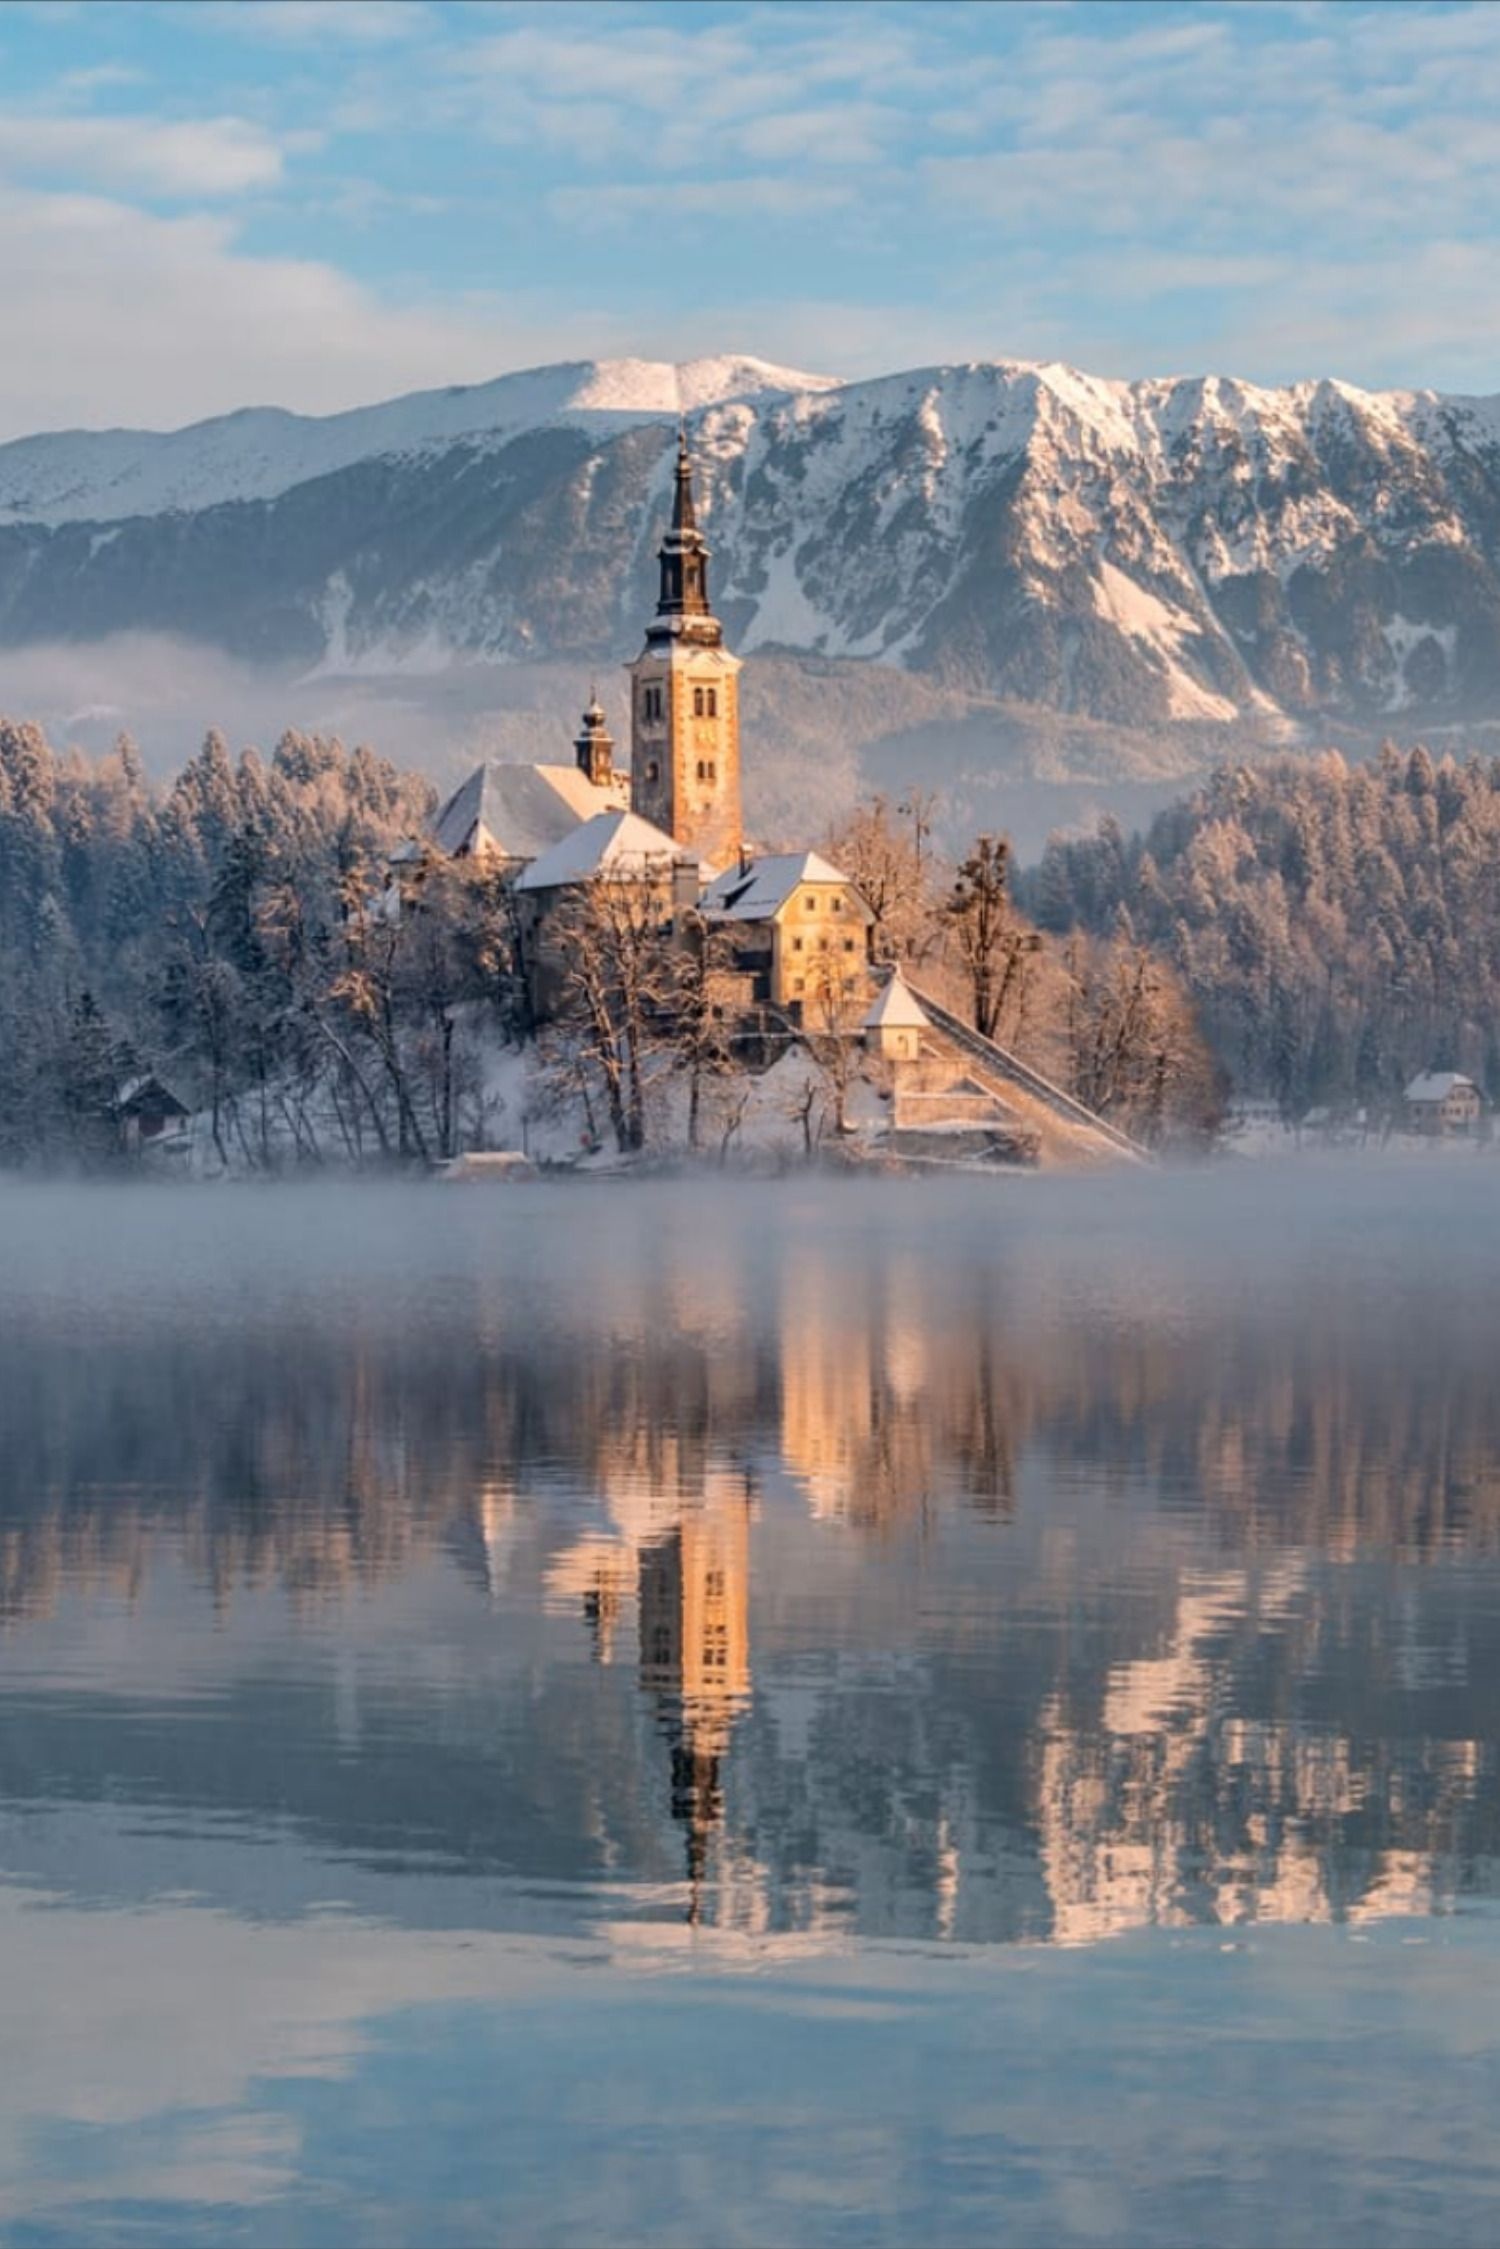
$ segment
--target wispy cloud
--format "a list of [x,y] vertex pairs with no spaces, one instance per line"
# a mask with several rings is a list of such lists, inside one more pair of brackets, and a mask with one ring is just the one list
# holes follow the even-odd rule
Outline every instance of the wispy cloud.
[[43,176],[180,199],[216,199],[274,185],[283,177],[283,145],[260,125],[233,116],[177,121],[142,116],[40,116],[0,112],[0,180]]

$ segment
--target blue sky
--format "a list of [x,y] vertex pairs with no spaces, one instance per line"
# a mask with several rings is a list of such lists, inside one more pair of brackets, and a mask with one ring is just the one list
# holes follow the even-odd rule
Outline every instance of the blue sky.
[[704,4],[488,5],[485,0],[88,1],[86,5],[12,3],[0,10],[0,289],[12,345],[0,358],[0,436],[76,423],[165,426],[253,401],[320,411],[555,358],[745,352],[851,376],[953,358],[1054,356],[1111,375],[1217,369],[1274,381],[1333,372],[1360,383],[1500,390],[1500,6],[1459,4],[1067,5]]

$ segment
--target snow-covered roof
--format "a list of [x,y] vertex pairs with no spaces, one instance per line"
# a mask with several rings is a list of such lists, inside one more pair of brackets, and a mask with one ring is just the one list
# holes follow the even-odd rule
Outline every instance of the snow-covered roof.
[[1454,1072],[1427,1072],[1414,1077],[1406,1087],[1405,1098],[1409,1104],[1436,1104],[1445,1101],[1454,1090],[1464,1089],[1477,1092],[1472,1080],[1462,1074]]
[[533,860],[603,809],[628,805],[629,777],[615,774],[609,783],[598,786],[576,765],[488,763],[476,768],[441,808],[433,831],[436,846],[448,856],[483,846],[508,859]]
[[190,1112],[154,1072],[132,1076],[120,1087],[116,1105],[121,1114],[143,1105],[160,1106],[185,1117]]
[[874,1029],[893,1028],[926,1028],[930,1021],[898,969],[891,977],[863,1018],[862,1027]]
[[617,809],[600,813],[582,823],[528,866],[515,885],[519,891],[538,891],[581,883],[606,874],[618,879],[639,878],[690,858],[667,833],[633,812]]
[[711,919],[750,922],[772,918],[803,883],[822,884],[852,888],[846,876],[818,853],[811,851],[769,855],[756,860],[748,869],[733,868],[712,884],[702,899],[702,912]]

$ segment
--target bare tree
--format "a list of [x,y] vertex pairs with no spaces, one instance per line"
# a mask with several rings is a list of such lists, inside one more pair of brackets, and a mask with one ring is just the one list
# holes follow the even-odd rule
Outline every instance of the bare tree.
[[939,926],[929,885],[930,861],[923,858],[932,800],[922,798],[922,809],[912,816],[906,801],[900,810],[913,819],[910,835],[897,825],[885,797],[879,795],[857,809],[828,838],[829,854],[868,904],[875,919],[870,939],[875,958],[886,960],[920,960],[935,941]]
[[1008,1007],[1019,1001],[1030,958],[1038,952],[1041,940],[1015,914],[1009,891],[1009,842],[1004,838],[980,835],[960,865],[945,910],[946,925],[956,945],[965,976],[974,1026],[984,1038],[996,1038]]
[[582,1057],[601,1083],[612,1130],[621,1153],[645,1147],[647,1082],[653,1060],[671,1052],[681,967],[670,929],[669,881],[649,871],[633,878],[598,877],[574,887],[552,911],[544,940],[559,977],[558,1020],[572,1031]]

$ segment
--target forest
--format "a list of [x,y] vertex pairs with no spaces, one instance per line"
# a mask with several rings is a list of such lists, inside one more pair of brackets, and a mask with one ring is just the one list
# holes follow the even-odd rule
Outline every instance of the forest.
[[[591,1130],[628,1151],[660,1146],[683,1114],[690,1147],[728,1146],[744,1062],[716,999],[714,935],[700,924],[668,932],[646,902],[586,889],[572,904],[572,969],[556,1021],[532,1023],[512,894],[498,870],[415,847],[393,873],[392,850],[423,835],[434,805],[431,785],[362,747],[288,731],[269,756],[231,750],[217,731],[170,784],[154,786],[129,736],[100,758],[54,749],[34,723],[0,719],[0,1166],[95,1168],[122,1160],[121,1099],[147,1073],[156,1073],[200,1120],[196,1137],[213,1170],[275,1170],[298,1164],[427,1162],[496,1143],[495,1055],[526,1053],[541,1101],[579,1104]],[[876,958],[905,961],[973,1021],[1130,1130],[1158,1142],[1211,1131],[1220,1089],[1176,972],[1152,946],[1108,928],[1051,942],[1018,911],[1005,839],[982,837],[954,863],[934,852],[922,802],[864,804],[823,841],[872,902]],[[841,1119],[851,1042],[830,1013],[805,1025],[805,1046],[826,1081],[826,1099],[801,1113],[809,1156]],[[685,1089],[675,1106],[658,1098],[669,1081]]]
[[1201,790],[1160,814],[1143,837],[1129,840],[1107,819],[1087,838],[1054,841],[1021,888],[1038,927],[1061,940],[1071,931],[1126,936],[1162,953],[1183,982],[1209,1044],[1238,1091],[1276,1098],[1291,1119],[1317,1104],[1385,1119],[1395,1114],[1404,1084],[1417,1072],[1450,1068],[1470,1075],[1490,1100],[1500,1093],[1500,761],[1433,756],[1422,746],[1403,753],[1388,743],[1370,764],[1350,764],[1337,752],[1220,769]]

